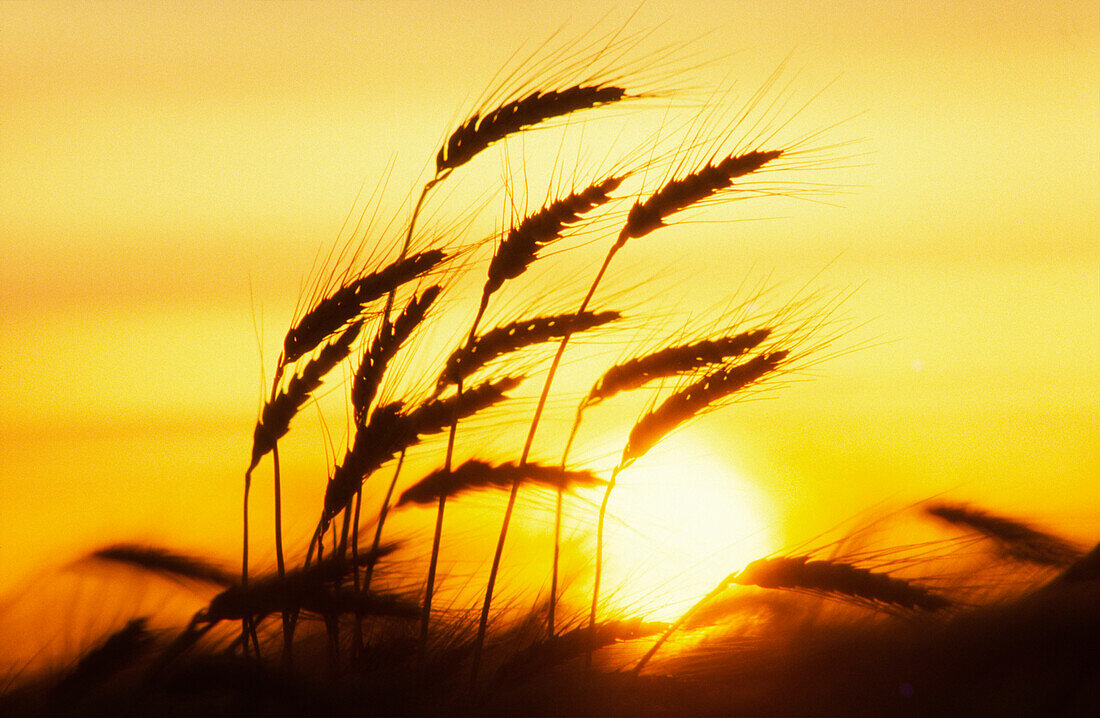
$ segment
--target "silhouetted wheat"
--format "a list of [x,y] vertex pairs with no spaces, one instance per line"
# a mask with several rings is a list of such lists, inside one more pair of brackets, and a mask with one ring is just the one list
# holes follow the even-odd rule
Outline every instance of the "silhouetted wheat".
[[682,345],[668,347],[612,366],[599,378],[586,397],[584,405],[593,405],[608,399],[619,393],[639,388],[654,380],[694,372],[704,367],[733,359],[759,346],[771,333],[771,329],[761,328],[711,340],[703,340]]
[[621,232],[619,242],[625,243],[627,239],[642,237],[665,225],[666,219],[719,193],[733,187],[733,180],[747,175],[760,169],[768,163],[777,159],[783,154],[781,150],[770,150],[731,155],[717,162],[711,162],[681,178],[672,179],[645,200],[636,202],[629,212],[626,223]]
[[261,459],[289,429],[290,421],[321,385],[323,377],[337,364],[347,357],[362,328],[362,320],[354,322],[336,339],[324,347],[315,358],[306,364],[303,369],[289,380],[285,389],[277,394],[274,399],[265,405],[254,431],[252,458],[248,469],[249,473],[256,467]]
[[455,350],[448,358],[444,369],[437,382],[437,393],[449,385],[462,381],[478,370],[499,357],[516,352],[526,347],[560,338],[566,334],[584,331],[618,320],[622,317],[618,312],[607,311],[596,313],[590,312],[549,315],[520,320],[503,325],[478,336],[469,346]]
[[116,563],[134,568],[138,570],[160,574],[176,580],[193,580],[221,586],[232,585],[236,580],[233,574],[210,562],[201,558],[177,553],[161,547],[133,544],[115,544],[97,550],[89,554],[88,558]]
[[775,372],[788,355],[787,351],[777,351],[755,357],[749,361],[709,372],[695,382],[671,395],[656,408],[645,415],[631,429],[620,464],[626,466],[640,458],[662,439],[681,425],[709,409],[718,402]]
[[[1060,574],[1001,561],[996,568],[1018,572],[1030,590],[983,608],[961,601],[971,594],[938,576],[935,590],[869,566],[868,553],[850,562],[799,555],[761,559],[728,577],[670,625],[627,618],[627,611],[600,605],[605,525],[611,492],[620,476],[674,431],[783,373],[826,340],[808,341],[818,317],[792,325],[790,310],[760,325],[739,325],[732,312],[706,314],[710,329],[688,341],[645,304],[636,317],[660,335],[645,353],[608,367],[599,357],[576,362],[576,395],[553,387],[570,338],[581,331],[624,344],[619,310],[588,311],[619,250],[706,206],[750,196],[801,194],[806,186],[763,190],[749,177],[793,164],[806,141],[782,142],[763,124],[776,120],[782,101],[764,108],[760,122],[722,118],[720,108],[704,107],[687,127],[661,123],[675,150],[651,137],[625,155],[612,145],[563,145],[546,187],[537,186],[536,163],[524,164],[524,191],[548,200],[494,235],[474,237],[460,222],[439,233],[418,228],[420,212],[443,213],[463,195],[432,193],[459,168],[495,146],[515,150],[523,133],[584,111],[586,117],[652,94],[603,61],[636,39],[615,34],[503,79],[435,151],[434,170],[413,204],[395,215],[402,236],[367,253],[339,250],[322,262],[310,297],[284,337],[269,394],[258,415],[245,480],[241,579],[207,561],[153,546],[119,543],[74,563],[107,562],[179,581],[206,603],[183,630],[166,638],[144,618],[131,621],[43,682],[37,711],[11,711],[0,694],[0,714],[206,714],[326,712],[334,714],[854,714],[983,714],[970,702],[937,701],[936,692],[974,669],[1001,678],[1027,676],[1014,662],[1035,656],[1056,689],[1019,713],[1049,714],[1095,705],[1095,692],[1072,692],[1096,675],[1098,547],[1083,555],[1071,542],[1023,523],[958,504],[934,503],[927,513],[992,541],[1009,559],[1063,569]],[[316,526],[300,562],[287,567],[283,550],[279,444],[355,350],[361,351],[349,383],[323,401],[346,399],[346,439],[338,439]],[[521,484],[557,491],[550,601],[523,605],[538,587],[506,593],[487,633],[506,540]],[[481,556],[466,543],[433,608],[446,500],[472,492],[509,492],[479,608],[467,602],[469,590],[482,591]],[[563,491],[576,489],[582,512],[593,503],[582,489],[604,486],[595,520],[591,606],[573,607],[557,601]],[[608,472],[568,465],[585,410],[660,380],[668,380],[638,417],[618,417],[621,451]],[[249,577],[249,491],[253,472],[269,452],[274,464],[275,568]],[[579,239],[608,244],[600,265],[575,266],[549,301],[517,287],[539,257],[580,244]],[[546,406],[578,408],[558,466],[531,457]],[[507,400],[520,399],[524,379],[543,369],[532,346],[557,341],[529,418],[500,410]],[[359,551],[363,487],[390,466],[370,549]],[[684,643],[666,664],[680,675],[640,674],[652,657],[683,626],[708,628],[706,640]],[[745,604],[794,606],[780,617],[705,625],[703,608],[729,619],[731,596]],[[400,544],[381,542],[386,516],[397,506],[406,510],[410,537]],[[526,305],[492,308],[504,323],[483,332],[490,301],[510,281]],[[633,670],[581,676],[568,672],[574,658],[591,667],[594,651]],[[400,475],[407,451],[419,446],[434,470],[411,483]],[[476,416],[494,443],[458,436],[458,424]],[[495,454],[495,441],[525,429],[518,457]],[[475,690],[483,661],[495,671],[485,691],[464,692],[465,669]],[[919,699],[897,709],[898,682],[919,686]],[[919,545],[898,549],[898,565],[929,560]],[[561,312],[574,282],[587,289],[575,311]],[[569,164],[575,157],[603,156],[603,172]],[[429,553],[426,513],[412,508],[434,503],[437,510]],[[274,668],[276,615],[282,618],[282,666]],[[644,654],[638,644],[614,645],[659,634]],[[832,604],[838,619],[820,599],[858,605],[862,611]],[[586,447],[591,465],[601,460],[599,444]],[[297,689],[310,700],[279,702]],[[763,90],[750,99],[750,110],[764,104]],[[875,702],[881,685],[895,702]],[[684,243],[683,256],[699,255],[700,247]],[[328,682],[318,670],[327,648]],[[129,702],[149,694],[160,703]],[[747,590],[745,585],[800,593]],[[1008,697],[992,707],[1016,706]]]
[[901,608],[934,611],[945,609],[952,605],[949,600],[905,580],[844,563],[810,559],[806,556],[763,558],[752,562],[742,572],[729,576],[728,581],[742,585],[756,585],[764,588],[805,590],[832,596],[850,597],[871,602],[896,606]]
[[346,508],[364,480],[383,464],[392,459],[401,451],[416,443],[424,436],[441,432],[449,426],[452,416],[457,412],[462,416],[470,416],[494,405],[507,398],[506,393],[520,384],[523,378],[510,377],[494,381],[490,381],[471,389],[463,395],[460,403],[457,396],[431,400],[407,412],[402,412],[403,404],[396,402],[380,406],[374,410],[368,423],[357,432],[354,443],[328,483],[325,494],[324,524]]
[[442,495],[451,496],[464,492],[487,488],[507,488],[515,481],[532,483],[561,489],[576,486],[587,487],[606,483],[591,472],[585,471],[571,471],[530,463],[520,466],[512,463],[492,464],[472,459],[455,469],[449,471],[441,469],[430,474],[405,491],[398,501],[397,506],[413,503],[429,503]]
[[495,142],[550,119],[597,106],[622,100],[627,94],[625,89],[613,86],[589,86],[577,85],[560,90],[536,91],[523,98],[508,102],[482,116],[475,113],[458,129],[453,132],[439,151],[436,158],[437,174],[461,166]]
[[341,287],[308,310],[288,332],[284,340],[282,364],[289,364],[312,350],[345,325],[355,320],[367,304],[386,296],[396,288],[426,273],[441,263],[447,256],[440,250],[429,250],[397,261],[379,270],[359,278]]
[[391,323],[385,316],[375,338],[361,360],[352,383],[351,399],[356,425],[361,424],[365,421],[389,362],[414,330],[424,320],[431,305],[439,295],[442,288],[436,285],[424,291],[419,298],[413,298],[405,310]]
[[1081,551],[1064,539],[1038,530],[1021,521],[997,515],[963,504],[936,503],[925,507],[926,513],[954,525],[970,529],[979,533],[994,542],[1002,554],[1015,560],[1050,566],[1066,566],[1081,556]]
[[489,295],[501,287],[504,281],[520,276],[536,257],[539,249],[562,236],[563,230],[581,220],[582,216],[610,201],[612,193],[626,180],[626,175],[618,175],[593,183],[580,192],[575,192],[550,203],[543,208],[527,216],[516,226],[512,228],[500,244],[489,266],[484,294]]

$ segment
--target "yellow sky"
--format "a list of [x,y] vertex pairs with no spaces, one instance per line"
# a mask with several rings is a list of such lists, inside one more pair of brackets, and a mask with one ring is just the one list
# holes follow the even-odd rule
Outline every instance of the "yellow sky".
[[[259,308],[268,373],[317,244],[333,241],[364,177],[371,185],[393,159],[391,194],[398,198],[433,158],[437,143],[521,44],[530,49],[559,28],[617,27],[633,9],[628,3],[451,3],[0,3],[0,232],[4,257],[0,263],[0,592],[35,567],[107,540],[153,539],[231,556],[239,525],[239,491],[261,386],[252,307]],[[1094,541],[1100,527],[1100,399],[1100,247],[1094,232],[1100,198],[1100,21],[1091,3],[698,2],[644,4],[628,27],[657,30],[642,50],[693,41],[683,86],[752,92],[788,57],[784,83],[803,101],[824,90],[798,118],[812,129],[846,120],[825,137],[850,144],[851,167],[830,173],[827,201],[747,205],[742,215],[773,219],[689,228],[701,249],[685,258],[674,233],[623,253],[622,271],[668,261],[698,285],[729,286],[754,273],[774,278],[777,298],[803,287],[854,293],[839,313],[860,328],[845,341],[865,347],[814,367],[798,382],[700,421],[684,442],[711,464],[717,459],[766,506],[777,542],[810,535],[880,501],[906,503],[946,490],[996,509],[1036,517]],[[289,523],[305,531],[323,484],[323,434],[303,420],[303,448],[288,469],[312,476],[287,490],[309,508]]]

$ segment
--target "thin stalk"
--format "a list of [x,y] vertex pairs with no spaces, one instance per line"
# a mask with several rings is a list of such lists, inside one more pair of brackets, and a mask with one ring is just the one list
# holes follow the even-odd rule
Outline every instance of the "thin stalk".
[[[357,595],[360,589],[358,542],[358,531],[362,496],[360,490],[356,496],[353,522],[351,547],[353,571],[353,585],[354,589]],[[352,658],[357,657],[361,650],[362,644],[362,617],[357,613],[354,620],[352,651]]]
[[[519,483],[518,478],[512,485],[488,581],[480,619],[474,652],[471,676],[471,690],[476,687],[493,593],[509,525],[518,491]],[[536,431],[550,391],[556,371],[559,365],[571,334],[565,334],[562,339],[550,367],[539,398],[519,462],[520,467],[525,465],[531,449]],[[627,238],[621,234],[609,251],[579,308],[577,314],[585,311],[615,254],[625,243]]]
[[593,592],[590,616],[588,643],[585,665],[586,670],[591,669],[592,656],[595,640],[595,628],[600,585],[602,575],[603,537],[606,511],[609,500],[610,494],[616,483],[616,479],[623,467],[621,463],[614,470],[605,490],[598,515],[594,580]]
[[[248,505],[251,482],[251,471],[245,474],[245,483],[243,503],[242,577],[241,578],[242,588],[247,590],[248,580],[249,552],[249,514]],[[242,628],[241,639],[243,656],[247,659],[249,652],[249,632],[250,622],[247,615],[242,618]]]
[[[548,638],[554,638],[556,627],[556,614],[557,590],[559,575],[560,545],[563,505],[563,489],[558,487],[556,499],[552,572],[547,620],[548,626]],[[561,469],[566,471],[568,458],[571,448],[579,429],[585,405],[582,401],[577,410],[576,416],[564,449],[561,464]]]
[[683,625],[702,606],[726,590],[729,581],[724,581],[690,608],[668,628],[638,662],[631,671],[634,675],[638,675],[642,669],[663,645],[671,635]]
[[[277,569],[280,579],[285,578],[285,566],[282,541],[281,498],[281,469],[277,442],[273,442],[272,453],[274,472],[274,520]],[[292,643],[292,629],[289,611],[283,609],[281,613],[284,641],[283,666],[289,674],[293,664]]]
[[[424,603],[422,609],[419,662],[422,669],[426,662],[432,602],[439,550],[440,546],[446,500],[446,493],[441,493],[438,500],[436,521]],[[456,382],[456,396],[453,415],[449,433],[443,471],[449,472],[451,467],[460,411],[463,383],[460,375]],[[487,308],[490,294],[483,291],[478,310],[472,323],[463,352],[467,354],[474,343],[478,326]]]
[[[380,545],[384,525],[389,512],[390,501],[400,474],[405,456],[404,448],[400,453],[394,473],[381,508],[370,555],[376,556]],[[375,563],[371,560],[367,565],[363,588],[364,591],[369,590]]]
[[[439,173],[424,186],[415,205],[399,255],[398,262],[406,256],[415,228],[416,221],[427,197],[433,187],[451,172]],[[437,517],[436,538],[433,544],[433,552],[430,566],[425,611],[426,616],[430,611],[430,602],[444,506],[441,498]],[[375,549],[379,544],[385,516],[388,511],[388,504],[398,477],[405,453],[404,449],[385,499],[374,541]],[[362,492],[361,486],[356,495],[355,520],[353,557],[357,559],[358,526]],[[383,327],[388,324],[395,297],[395,290],[388,293],[382,317]],[[359,571],[358,560],[353,562],[353,578],[357,591],[359,583]],[[427,632],[427,617],[422,623],[422,651],[426,648]],[[361,620],[356,617],[356,646],[361,638]],[[365,584],[369,586],[373,569],[373,563],[368,568]]]

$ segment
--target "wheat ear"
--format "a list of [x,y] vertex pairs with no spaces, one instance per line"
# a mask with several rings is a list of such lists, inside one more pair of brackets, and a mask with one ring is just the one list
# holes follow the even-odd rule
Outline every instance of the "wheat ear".
[[605,483],[593,473],[586,471],[565,471],[557,468],[530,463],[520,466],[514,463],[491,464],[473,459],[450,471],[441,469],[433,472],[402,493],[396,505],[400,506],[411,503],[422,504],[429,503],[444,495],[449,497],[460,493],[488,488],[508,488],[513,481],[527,482],[562,489],[575,486],[592,486]]
[[506,103],[482,116],[476,113],[452,133],[437,153],[436,162],[437,175],[463,165],[492,144],[510,135],[524,130],[548,120],[582,110],[622,100],[627,94],[623,88],[607,85],[576,85],[562,90],[536,91],[526,97]]
[[994,542],[1002,554],[1015,560],[1047,566],[1067,566],[1081,556],[1081,551],[1066,540],[1048,533],[1040,531],[1019,520],[995,515],[973,507],[962,504],[936,503],[925,508],[925,512],[948,523],[976,531]]
[[447,386],[467,378],[476,371],[497,358],[515,352],[532,345],[558,339],[568,333],[589,330],[620,319],[622,315],[614,311],[594,312],[548,315],[515,321],[493,329],[475,338],[466,350],[458,349],[449,356],[437,383],[436,391],[440,392]]
[[374,410],[368,423],[357,430],[356,437],[343,462],[335,471],[326,488],[324,507],[323,530],[331,519],[346,508],[365,479],[378,468],[402,450],[418,442],[422,436],[438,433],[448,427],[457,405],[461,416],[470,416],[494,405],[507,398],[506,394],[522,382],[522,377],[509,377],[488,382],[466,391],[460,406],[455,397],[431,400],[406,413],[401,411],[403,405],[399,402],[382,405]]
[[271,451],[277,441],[288,432],[291,420],[321,384],[324,376],[350,353],[351,347],[361,331],[363,320],[356,320],[337,339],[329,343],[288,382],[286,388],[277,394],[274,399],[266,404],[255,427],[251,462],[248,471],[252,471],[267,452]]
[[594,405],[610,398],[619,393],[639,388],[654,380],[691,373],[704,367],[734,359],[759,346],[772,333],[769,328],[761,328],[711,340],[703,340],[687,344],[663,348],[655,352],[628,360],[612,366],[597,380],[585,399],[585,405]]
[[282,579],[276,575],[267,580],[256,580],[248,587],[232,586],[212,599],[203,617],[203,621],[216,623],[224,620],[259,619],[275,613],[297,613],[304,610],[324,615],[342,614],[391,616],[411,619],[419,615],[419,607],[397,597],[362,591],[356,593],[346,590],[337,590],[296,571],[288,571]]
[[426,273],[442,262],[447,256],[440,250],[430,250],[397,260],[384,268],[361,277],[341,287],[307,311],[289,331],[284,339],[283,354],[280,365],[289,364],[309,352],[342,327],[356,319],[366,305],[387,295],[398,287]]
[[110,562],[165,576],[174,580],[192,580],[227,587],[235,582],[234,575],[213,563],[199,558],[178,553],[159,547],[135,544],[115,544],[97,550],[88,555],[88,559]]
[[818,560],[811,560],[806,556],[761,558],[751,563],[741,572],[730,576],[727,581],[741,585],[756,585],[764,588],[805,590],[830,596],[842,596],[901,608],[934,612],[952,606],[949,600],[922,587],[899,578],[857,567],[847,563]]
[[370,347],[365,351],[352,383],[351,398],[356,424],[361,424],[365,421],[389,362],[413,331],[425,318],[429,309],[441,292],[441,286],[435,285],[427,289],[417,298],[412,299],[402,313],[391,322],[385,317]]
[[743,363],[710,371],[701,378],[670,396],[656,408],[641,418],[631,430],[621,460],[621,465],[628,465],[645,454],[657,443],[680,425],[710,408],[716,403],[775,372],[788,355],[787,351],[777,351],[757,356]]
[[733,180],[754,172],[782,155],[782,150],[754,151],[728,156],[720,161],[710,163],[680,179],[672,179],[644,201],[638,201],[631,207],[620,237],[620,242],[644,236],[665,225],[665,220],[672,215],[699,203],[722,191],[733,187]]
[[147,627],[148,618],[141,617],[129,621],[124,627],[112,633],[100,644],[85,654],[68,673],[53,688],[52,692],[55,710],[64,715],[75,714],[81,698],[89,692],[106,683],[112,676],[136,662],[154,640]]
[[581,220],[582,216],[612,200],[610,193],[615,191],[628,176],[624,174],[610,177],[590,185],[580,192],[575,192],[551,202],[542,208],[524,218],[520,223],[512,228],[500,244],[490,264],[484,294],[492,294],[507,280],[520,276],[536,257],[540,248],[561,237],[566,229]]

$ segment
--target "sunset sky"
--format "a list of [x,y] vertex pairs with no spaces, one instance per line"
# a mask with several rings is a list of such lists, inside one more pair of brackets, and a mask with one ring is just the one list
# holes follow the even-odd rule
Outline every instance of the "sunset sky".
[[[509,2],[250,3],[0,3],[0,303],[0,595],[35,571],[108,541],[153,541],[232,559],[238,552],[241,488],[259,399],[318,245],[334,243],[361,185],[372,188],[393,164],[381,216],[405,216],[401,200],[422,182],[441,138],[466,116],[498,70],[560,30],[564,38],[595,28],[653,32],[622,63],[644,80],[661,74],[646,64],[648,54],[679,47],[663,89],[729,89],[743,101],[785,62],[777,88],[801,108],[790,137],[828,127],[818,144],[843,144],[837,160],[789,179],[827,185],[809,201],[748,202],[692,217],[760,221],[700,222],[624,251],[610,295],[662,265],[689,283],[666,282],[655,306],[672,311],[704,285],[697,307],[713,306],[742,283],[770,285],[774,307],[810,292],[847,297],[832,316],[851,330],[780,388],[707,417],[677,434],[633,480],[624,473],[620,511],[625,522],[643,490],[654,496],[669,480],[681,488],[637,510],[684,512],[659,529],[681,554],[694,545],[722,568],[805,539],[874,507],[893,509],[941,494],[1033,520],[1093,543],[1100,529],[1100,246],[1096,230],[1100,192],[1100,16],[1089,2],[647,2]],[[286,457],[289,531],[303,544],[320,504],[326,468],[325,438],[313,411],[297,421],[304,438]],[[657,114],[686,103],[669,94],[637,110]],[[486,153],[484,171],[500,175],[500,153]],[[257,500],[258,523],[265,526],[266,489]],[[438,211],[460,215],[460,195]]]

